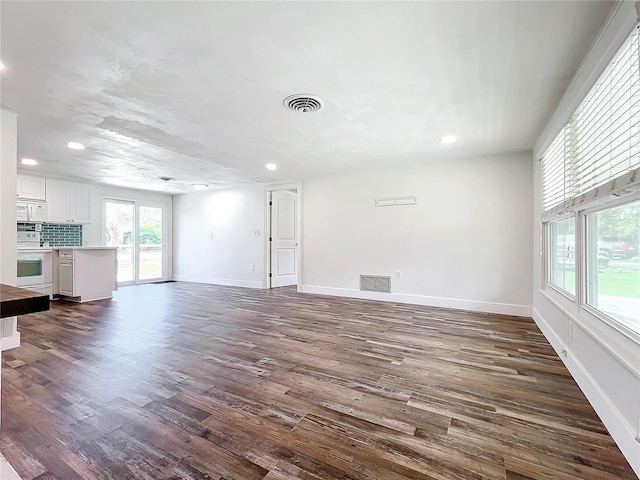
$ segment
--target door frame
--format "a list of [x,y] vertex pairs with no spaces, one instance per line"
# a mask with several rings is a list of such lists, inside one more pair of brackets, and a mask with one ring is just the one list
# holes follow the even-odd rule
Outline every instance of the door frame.
[[264,249],[263,288],[267,289],[271,289],[271,279],[269,275],[271,267],[271,251],[269,238],[271,231],[271,209],[269,204],[271,192],[283,190],[296,190],[296,236],[297,240],[296,259],[295,258],[297,277],[297,291],[300,291],[302,283],[302,182],[281,184],[265,186],[264,197],[265,218],[263,247]]
[[[131,203],[134,207],[134,220],[133,267],[134,277],[133,281],[118,283],[119,286],[126,286],[172,280],[171,258],[170,235],[172,235],[172,230],[169,224],[171,217],[169,213],[170,205],[163,203],[109,195],[102,195],[101,235],[102,239],[102,245],[104,245],[106,240],[106,203],[109,201],[120,203]],[[162,232],[163,236],[162,241],[162,266],[163,274],[162,278],[146,280],[140,281],[138,269],[138,244],[139,206],[156,207],[162,208]]]

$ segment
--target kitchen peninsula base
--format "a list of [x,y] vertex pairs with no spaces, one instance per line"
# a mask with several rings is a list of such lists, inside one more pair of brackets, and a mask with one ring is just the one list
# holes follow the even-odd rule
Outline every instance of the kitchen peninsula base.
[[81,302],[110,298],[113,296],[113,291],[117,290],[117,247],[59,247],[58,252],[58,294],[65,300]]

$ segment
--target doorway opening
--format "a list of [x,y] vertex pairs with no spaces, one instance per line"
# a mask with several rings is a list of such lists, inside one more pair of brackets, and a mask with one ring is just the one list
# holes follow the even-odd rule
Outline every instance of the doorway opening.
[[298,285],[300,278],[299,244],[300,230],[300,214],[299,207],[300,185],[289,185],[287,186],[267,187],[267,235],[265,235],[266,243],[266,288],[271,288],[294,285]]

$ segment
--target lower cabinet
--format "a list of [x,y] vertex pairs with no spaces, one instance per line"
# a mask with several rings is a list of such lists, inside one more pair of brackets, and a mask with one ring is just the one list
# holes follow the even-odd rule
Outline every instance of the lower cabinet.
[[74,296],[74,284],[73,280],[74,274],[74,261],[66,259],[60,261],[58,270],[59,272],[59,294],[69,296]]

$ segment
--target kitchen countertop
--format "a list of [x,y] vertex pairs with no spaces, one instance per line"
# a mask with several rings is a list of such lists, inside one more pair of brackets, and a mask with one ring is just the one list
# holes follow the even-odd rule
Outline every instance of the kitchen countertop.
[[58,247],[50,247],[56,250],[87,250],[96,249],[94,250],[103,249],[116,249],[119,247],[111,246],[62,246]]
[[3,284],[0,284],[0,318],[10,317],[15,316],[42,311],[49,310],[49,295]]

